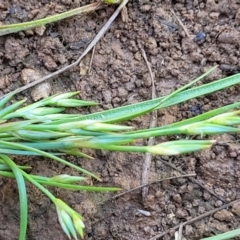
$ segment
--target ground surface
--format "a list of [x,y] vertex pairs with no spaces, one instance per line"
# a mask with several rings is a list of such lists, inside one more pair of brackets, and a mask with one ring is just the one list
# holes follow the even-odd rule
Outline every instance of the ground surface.
[[[120,15],[105,36],[96,46],[90,74],[87,73],[91,54],[86,56],[80,66],[62,74],[48,85],[34,91],[30,89],[17,96],[18,100],[25,97],[29,99],[42,97],[41,93],[54,93],[79,90],[81,99],[97,101],[101,105],[83,111],[95,111],[124,105],[151,98],[151,82],[148,70],[138,45],[139,42],[145,51],[155,77],[156,91],[157,96],[165,95],[203,73],[207,69],[217,64],[219,68],[210,76],[204,79],[204,83],[239,72],[240,66],[239,56],[240,4],[239,0],[187,0],[163,1],[159,0],[145,1],[130,0],[127,6],[128,18],[123,20]],[[225,204],[186,177],[151,185],[147,196],[143,201],[140,189],[107,202],[114,194],[93,194],[50,189],[53,193],[63,199],[84,216],[86,225],[85,239],[116,239],[139,240],[150,239],[179,224]],[[42,35],[41,29],[0,37],[0,90],[2,95],[27,83],[27,71],[34,69],[34,76],[50,73],[76,60],[113,12],[115,7],[106,8],[82,17],[76,17],[47,26]],[[227,201],[231,201],[240,198],[240,152],[237,135],[213,136],[227,144],[194,154],[168,158],[154,157],[150,169],[150,181],[178,175],[179,172],[164,164],[162,160],[170,162],[180,169],[188,173],[196,173],[196,178],[205,186]],[[103,185],[118,186],[125,190],[141,185],[141,177],[144,154],[113,153],[98,151],[91,154],[96,158],[92,161],[84,159],[69,158],[69,160],[99,175],[103,180]],[[6,24],[34,19],[57,13],[89,3],[89,1],[69,0],[46,1],[0,0],[0,22]],[[67,239],[58,224],[54,206],[40,193],[29,185],[29,221],[28,240]],[[169,108],[158,112],[158,125],[163,125],[178,120],[196,115],[207,110],[239,100],[239,85],[221,92]],[[197,239],[239,227],[240,211],[240,203],[186,226],[183,230],[183,236],[189,240]],[[1,193],[0,198],[0,240],[18,239],[18,215],[19,211],[17,190],[14,181],[0,178]],[[19,163],[33,165],[32,172],[49,176],[61,173],[72,173],[70,169],[63,167],[41,158],[29,159],[16,159]],[[137,127],[148,127],[152,115],[148,115],[130,122]],[[160,239],[174,239],[174,230]],[[148,211],[150,216],[142,215],[137,209]],[[177,16],[187,31],[182,28],[176,17]]]

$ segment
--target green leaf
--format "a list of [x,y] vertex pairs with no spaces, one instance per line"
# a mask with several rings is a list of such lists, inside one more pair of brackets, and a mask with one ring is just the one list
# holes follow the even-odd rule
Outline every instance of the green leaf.
[[21,171],[18,167],[8,156],[1,154],[0,155],[0,156],[11,169],[14,174],[14,176],[16,180],[18,188],[20,205],[20,227],[19,240],[26,240],[27,222],[28,217],[28,213],[27,208],[28,210],[27,203],[27,195],[26,191],[25,182]]
[[81,7],[67,11],[66,12],[47,17],[42,19],[30,21],[28,22],[19,23],[15,24],[3,25],[0,26],[0,36],[6,35],[8,34],[17,32],[33,28],[50,23],[54,22],[73,16],[86,12],[90,12],[95,10],[98,7],[99,3],[97,2],[92,4],[91,4]]
[[228,240],[235,237],[240,236],[240,228],[235,230],[229,231],[227,232],[222,234],[218,234],[218,235],[206,238],[200,239],[203,240]]

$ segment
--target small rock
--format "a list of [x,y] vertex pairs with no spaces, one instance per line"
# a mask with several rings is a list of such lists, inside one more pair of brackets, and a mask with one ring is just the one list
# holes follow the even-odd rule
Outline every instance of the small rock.
[[204,57],[203,56],[203,55],[196,51],[193,51],[190,55],[191,61],[196,62],[201,62]]
[[205,39],[206,35],[204,32],[201,31],[197,33],[194,40],[197,41],[195,42],[201,41]]
[[139,61],[141,61],[142,57],[141,53],[140,52],[136,52],[134,55],[134,58]]
[[229,231],[229,229],[226,223],[218,221],[214,219],[213,218],[211,222],[210,220],[209,227],[211,229],[213,229],[218,231],[219,232],[224,232]]
[[151,213],[150,212],[145,210],[137,209],[137,211],[141,214],[145,216],[149,216],[147,217],[151,216]]
[[235,30],[230,30],[232,31],[224,31],[218,36],[218,40],[220,43],[231,44],[238,44],[239,40],[239,36],[240,36],[239,32]]
[[31,95],[34,101],[39,101],[37,100],[42,99],[48,97],[51,93],[51,89],[52,91],[50,83],[46,82],[43,83],[39,84],[33,88],[32,92],[31,90]]
[[232,207],[231,211],[235,214],[240,217],[240,202],[237,202],[233,204]]
[[41,71],[39,71],[35,69],[26,68],[22,70],[21,75],[21,81],[24,86],[28,84],[41,78],[42,76],[40,72]]
[[39,36],[43,36],[44,33],[46,29],[45,25],[41,25],[41,26],[35,28],[35,33]]
[[179,209],[181,208],[177,209],[176,214],[175,214],[177,218],[186,218],[188,215],[187,211],[183,209]]
[[147,74],[144,74],[143,78],[144,86],[146,87],[150,87],[152,84],[151,78],[149,74],[150,73],[145,73]]
[[128,91],[121,87],[119,88],[118,89],[118,96],[122,98],[126,98],[128,94]]
[[192,203],[193,207],[195,207],[199,206],[200,200],[198,199],[194,199]]
[[209,192],[208,191],[204,191],[203,198],[206,200],[210,200],[211,198],[211,196]]
[[149,12],[151,9],[151,5],[149,4],[143,4],[140,9],[142,12]]
[[146,42],[144,43],[146,47],[150,50],[151,54],[155,55],[155,53],[156,55],[158,51],[156,39],[152,37],[148,37],[150,38],[146,39]]
[[185,233],[186,235],[190,235],[194,234],[195,231],[191,225],[186,225],[185,229]]
[[205,207],[201,206],[199,206],[198,209],[198,213],[201,214],[205,213],[206,211]]
[[240,8],[239,8],[236,13],[235,18],[235,19],[240,20]]
[[215,192],[218,196],[224,197],[225,195],[225,190],[221,188],[217,188],[216,187]]
[[93,66],[95,67],[99,67],[101,69],[105,69],[106,67],[107,60],[107,56],[105,55],[96,54],[93,58]]
[[39,57],[42,61],[45,67],[49,70],[55,70],[57,69],[57,65],[53,58],[51,56],[40,52],[39,55]]
[[219,12],[213,12],[208,15],[213,19],[217,20],[220,14]]
[[112,94],[110,90],[107,90],[103,91],[102,95],[103,93],[103,98],[106,103],[110,103],[112,99]]
[[218,199],[215,203],[216,208],[217,207],[221,207],[223,204],[223,202],[219,200]]
[[237,152],[233,152],[233,151],[229,153],[229,155],[231,158],[235,158],[239,156],[238,155]]
[[154,235],[154,231],[148,226],[145,226],[147,227],[143,227],[145,228],[143,229],[145,233]]
[[197,47],[196,41],[195,43],[191,37],[188,38],[186,37],[182,39],[182,44],[181,42],[182,48],[182,49],[184,52],[188,52],[190,53],[197,50],[198,46]]
[[177,194],[173,196],[173,200],[177,203],[181,203],[182,202],[182,198],[181,198],[180,194]]
[[8,76],[6,75],[7,76],[0,77],[0,89],[3,89],[7,87],[8,85],[9,87],[10,82]]
[[224,221],[228,222],[232,221],[234,216],[231,212],[226,210],[227,209],[222,209],[224,210],[221,210],[217,212],[214,214],[214,218],[220,221]]

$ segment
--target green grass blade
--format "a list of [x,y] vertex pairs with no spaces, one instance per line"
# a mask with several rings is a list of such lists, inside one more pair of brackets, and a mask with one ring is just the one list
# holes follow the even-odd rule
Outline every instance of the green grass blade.
[[14,111],[26,101],[25,99],[22,100],[17,102],[7,107],[6,107],[0,111],[0,117],[1,119],[6,115]]
[[16,123],[17,122],[12,122],[2,123],[0,126],[1,126],[0,131],[0,133],[5,133],[11,131],[17,130],[22,128],[23,127],[28,125],[34,122],[33,120],[27,120],[23,121],[19,121]]
[[[236,75],[219,80],[212,83],[205,84],[176,94],[176,95],[169,99],[158,107],[158,106],[154,109],[159,109],[171,106],[191,99],[223,89],[239,83],[240,83],[240,74],[236,74]],[[148,107],[150,110],[150,107],[160,102],[164,97],[146,101],[131,105],[124,106],[116,109],[90,114],[86,116],[79,116],[78,120],[88,119],[99,120],[106,122],[117,122],[123,120],[127,120],[127,118],[118,118],[121,116],[128,115],[129,111],[135,111],[140,112],[141,108]]]
[[26,239],[27,223],[28,216],[27,197],[26,188],[24,179],[22,175],[22,172],[18,167],[8,156],[1,154],[0,155],[0,156],[11,169],[13,173],[17,183],[19,195],[20,209],[20,227],[19,240],[24,240]]
[[[155,100],[150,100],[134,104],[121,107],[91,114],[87,115],[82,115],[75,118],[69,119],[68,118],[68,122],[75,121],[91,119],[92,120],[96,120],[104,122],[112,123],[113,122],[119,122],[131,119],[144,114],[152,111],[152,110],[161,108],[161,106],[165,106],[167,101],[168,102],[174,97],[176,98],[180,93],[182,91],[195,83],[203,78],[215,69],[217,67],[213,67],[205,73],[199,77],[168,95],[164,97],[153,99]],[[65,122],[65,120],[58,120],[60,121],[55,121],[49,124],[60,124]]]
[[[32,151],[16,150],[17,149],[4,148],[0,147],[0,153],[5,154],[18,155],[33,156],[42,156],[42,154],[41,153],[37,153]],[[58,155],[64,155],[63,153],[59,153],[51,152],[50,154],[57,156]]]
[[[162,97],[146,101],[141,102],[134,104],[121,107],[100,112],[98,112],[86,115],[79,116],[75,118],[69,119],[69,121],[77,121],[89,119],[94,120],[106,122],[118,122],[123,121],[139,116],[152,110],[165,108],[194,98],[215,92],[220,90],[240,83],[240,73],[232,76],[228,77],[206,84],[186,90],[185,90],[174,95],[170,98],[167,96]],[[52,124],[59,124],[65,121],[61,120],[55,122]],[[169,98],[165,101],[163,100]]]
[[160,108],[163,103],[172,98],[179,93],[183,91],[191,86],[202,79],[206,76],[210,74],[211,72],[217,68],[217,66],[214,67],[210,69],[206,72],[197,78],[193,80],[187,84],[182,87],[171,93],[165,97],[164,98],[161,102],[157,108],[157,109]]
[[31,141],[37,140],[35,141],[37,141],[49,139],[55,139],[68,136],[72,134],[64,132],[42,131],[35,131],[20,129],[21,130],[17,130],[13,133],[15,136],[17,135],[19,139],[27,139]]
[[[29,178],[30,177],[39,183],[45,185],[56,187],[68,190],[87,191],[102,192],[119,191],[122,189],[115,187],[110,187],[92,186],[84,186],[75,184],[67,183],[62,183],[50,181],[51,179],[51,178],[34,175],[28,174]],[[11,178],[15,178],[14,174],[12,172],[6,171],[0,171],[0,176],[5,177]],[[26,178],[27,182],[28,181],[30,180]]]
[[200,239],[203,240],[228,240],[235,237],[240,236],[240,229],[235,229],[237,230],[234,230],[221,234],[211,237]]
[[91,186],[85,186],[73,184],[69,184],[53,182],[48,182],[39,180],[38,182],[45,185],[52,186],[69,190],[85,191],[102,192],[119,191],[122,189],[114,187],[109,187]]
[[[233,104],[227,105],[223,107],[212,110],[197,116],[174,123],[170,124],[155,128],[155,130],[166,129],[164,130],[171,128],[176,128],[181,126],[206,120],[207,119],[215,116],[226,112],[230,110],[232,110],[240,106],[240,102],[238,102]],[[141,130],[130,131],[125,134],[139,133],[147,131],[144,129]]]
[[[113,151],[128,152],[141,152],[145,153],[148,152],[152,153],[152,149],[159,149],[159,152],[155,151],[155,154],[161,155],[165,155],[165,151],[163,150],[165,149],[160,146],[171,146],[174,150],[174,147],[179,147],[180,143],[181,144],[180,148],[182,152],[186,153],[187,152],[197,151],[198,150],[203,149],[202,146],[206,146],[208,147],[213,144],[213,141],[209,140],[174,140],[176,141],[171,141],[162,143],[154,146],[138,146],[140,145],[132,146],[128,145],[126,146],[110,144],[99,144],[98,142],[92,143],[90,142],[82,143],[82,147],[90,148],[93,149],[97,149]],[[175,153],[171,155],[180,154],[180,150],[179,151],[175,151]],[[185,148],[182,146],[185,145]]]
[[50,153],[45,152],[32,147],[24,146],[20,144],[16,143],[5,142],[5,141],[0,140],[0,144],[6,145],[4,146],[14,147],[18,149],[26,150],[28,151],[37,153],[42,156],[52,159],[76,170],[83,173],[100,181],[101,181],[101,179],[92,173],[71,163]]
[[[25,106],[19,109],[14,112],[12,112],[4,116],[4,119],[9,119],[19,117],[24,117],[29,114],[32,113],[36,113],[36,110],[38,113],[41,109],[42,108],[43,108],[49,104],[49,102],[53,101],[53,103],[55,99],[61,99],[65,97],[66,95],[66,97],[74,95],[75,95],[79,92],[69,92],[71,93],[67,93],[56,95],[55,95],[48,97],[36,102]],[[17,90],[12,93],[14,94]],[[40,110],[38,109],[40,108]]]
[[16,94],[17,90],[10,92],[7,96],[0,100],[0,109],[2,109],[6,103],[8,103],[12,97]]
[[98,7],[99,3],[97,2],[88,5],[71,10],[62,13],[47,17],[46,18],[32,21],[20,23],[15,24],[5,25],[0,26],[0,36],[6,35],[8,34],[17,32],[29,29],[43,25],[50,23],[52,23],[66,18],[80,14],[85,12],[89,12],[93,11]]

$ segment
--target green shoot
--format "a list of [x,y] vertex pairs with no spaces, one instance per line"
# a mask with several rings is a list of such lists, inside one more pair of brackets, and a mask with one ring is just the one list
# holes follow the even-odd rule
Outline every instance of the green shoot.
[[66,18],[78,15],[84,13],[94,11],[99,5],[99,3],[97,2],[92,4],[91,4],[81,7],[62,13],[47,17],[46,18],[32,21],[20,23],[5,25],[0,26],[0,36],[6,35],[8,34],[17,32],[30,29],[47,24],[52,23],[57,21],[62,20]]
[[28,216],[27,211],[28,205],[25,183],[22,173],[22,171],[8,156],[4,155],[1,154],[0,157],[5,163],[7,165],[10,167],[14,175],[14,177],[16,180],[18,187],[19,194],[20,210],[20,227],[19,240],[25,240],[26,238],[27,222]]
[[222,234],[218,234],[218,235],[206,238],[200,239],[203,240],[228,240],[238,236],[240,236],[240,229],[235,229],[237,230],[233,230]]
[[[83,176],[71,176],[64,174],[51,177],[37,176],[26,172],[30,167],[16,165],[6,154],[40,156],[49,158],[76,170],[89,178],[94,178],[101,181],[98,176],[65,160],[63,156],[67,154],[83,157],[92,158],[81,151],[86,148],[126,152],[141,152],[162,155],[173,155],[189,153],[211,147],[216,141],[201,139],[206,135],[240,132],[238,126],[240,122],[239,111],[233,110],[240,106],[239,102],[215,109],[201,115],[164,126],[147,129],[135,130],[128,126],[120,125],[116,123],[137,117],[146,113],[169,106],[234,85],[240,82],[239,74],[196,87],[188,88],[211,72],[213,68],[206,73],[183,87],[164,97],[118,108],[86,115],[63,113],[66,107],[79,107],[96,105],[95,102],[70,99],[79,92],[66,93],[49,97],[35,103],[22,107],[24,100],[6,106],[16,92],[11,93],[0,101],[0,176],[16,179],[18,185],[20,200],[20,232],[19,239],[25,239],[27,222],[27,200],[24,180],[32,183],[48,197],[55,204],[60,224],[67,237],[77,239],[77,234],[83,237],[84,222],[81,216],[61,200],[52,195],[44,186],[52,186],[70,190],[91,191],[117,191],[121,189],[114,187],[98,187],[77,184],[87,178]],[[157,136],[177,135],[175,134],[195,135],[199,136],[199,140],[184,140],[161,142],[153,146],[144,146],[134,145],[135,140]]]
[[71,17],[81,14],[90,12],[94,11],[102,5],[105,4],[120,4],[122,0],[103,0],[102,3],[101,2],[97,2],[81,7],[77,8],[58,14],[41,19],[31,21],[27,22],[13,24],[5,25],[0,26],[0,36],[2,36],[13,33],[26,30],[45,25],[51,23],[55,22]]

